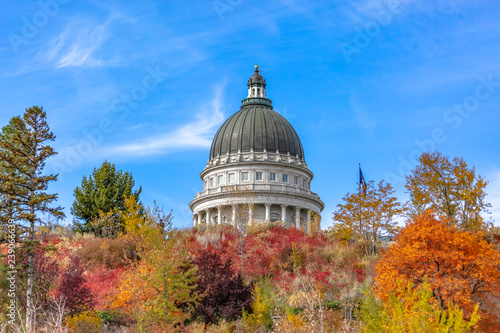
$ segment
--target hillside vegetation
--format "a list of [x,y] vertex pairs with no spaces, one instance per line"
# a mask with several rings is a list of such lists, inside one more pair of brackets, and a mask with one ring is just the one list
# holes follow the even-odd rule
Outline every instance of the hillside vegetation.
[[[77,234],[61,226],[42,227],[37,230],[38,244],[35,253],[36,299],[39,332],[332,332],[466,332],[472,329],[494,333],[499,321],[498,310],[500,271],[500,257],[495,236],[459,230],[428,212],[408,222],[396,238],[396,242],[386,243],[380,254],[366,255],[362,240],[337,238],[332,231],[307,234],[295,228],[285,228],[280,222],[250,226],[243,240],[243,261],[240,250],[241,240],[238,231],[230,225],[181,230],[171,229],[170,217],[154,209],[146,209],[143,213],[133,198],[128,198],[123,216],[125,231],[113,238],[102,238],[89,234]],[[21,296],[25,281],[21,279],[18,292]],[[2,272],[6,274],[7,269],[5,260]],[[25,300],[21,297],[17,301],[22,305]]]

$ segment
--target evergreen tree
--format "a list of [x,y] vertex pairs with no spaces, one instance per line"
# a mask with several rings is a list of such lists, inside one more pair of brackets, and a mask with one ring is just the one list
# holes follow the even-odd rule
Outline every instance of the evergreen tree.
[[0,194],[3,198],[0,202],[0,211],[3,217],[25,225],[27,234],[24,240],[27,257],[28,269],[26,317],[26,332],[35,333],[35,310],[33,297],[34,285],[34,250],[35,242],[34,235],[36,222],[40,222],[40,214],[47,214],[61,219],[64,215],[61,207],[53,208],[49,206],[57,198],[57,194],[50,194],[46,192],[49,182],[57,180],[57,175],[53,174],[44,176],[42,173],[46,159],[53,155],[58,154],[46,142],[55,140],[55,136],[50,130],[46,120],[46,114],[41,107],[34,106],[27,109],[22,117],[13,117],[8,126],[2,128],[2,134],[0,138],[0,159],[1,163],[0,182]]
[[105,160],[99,168],[95,168],[89,177],[83,177],[82,183],[74,191],[74,195],[75,199],[70,212],[75,216],[74,225],[74,230],[81,233],[88,232],[92,232],[98,235],[106,235],[106,230],[111,230],[112,235],[121,230],[123,224],[119,217],[118,213],[124,211],[125,197],[133,196],[139,203],[139,196],[142,190],[141,186],[136,192],[133,189],[135,182],[130,173],[117,170],[114,164]]
[[[0,202],[3,204],[0,204],[0,232],[2,232],[2,236],[0,238],[1,240],[4,237],[3,232],[5,230],[9,220],[13,218],[13,212],[14,206],[13,197],[6,194],[0,192]],[[13,119],[11,119],[10,123],[2,128],[0,132],[0,141],[7,140],[14,130],[14,126]],[[8,174],[9,169],[6,162],[2,159],[0,162],[0,176],[4,176]]]

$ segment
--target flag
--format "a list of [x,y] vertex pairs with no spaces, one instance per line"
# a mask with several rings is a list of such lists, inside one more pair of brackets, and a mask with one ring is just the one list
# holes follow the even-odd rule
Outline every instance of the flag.
[[360,190],[363,189],[363,193],[366,197],[367,185],[365,181],[363,174],[360,167],[359,168],[359,178]]

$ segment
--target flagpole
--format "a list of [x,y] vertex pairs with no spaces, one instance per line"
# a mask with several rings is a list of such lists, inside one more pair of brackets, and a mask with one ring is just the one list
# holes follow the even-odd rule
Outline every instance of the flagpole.
[[[362,184],[361,173],[360,162],[358,163],[359,173],[359,183],[358,188],[359,200],[358,204],[359,212],[359,222],[360,230],[362,229],[361,226],[362,226],[361,209],[361,190]],[[365,253],[366,251],[366,244],[365,246]]]
[[359,187],[358,185],[359,194],[361,194],[361,184],[362,186],[361,181],[361,174],[360,163],[358,163],[359,173]]

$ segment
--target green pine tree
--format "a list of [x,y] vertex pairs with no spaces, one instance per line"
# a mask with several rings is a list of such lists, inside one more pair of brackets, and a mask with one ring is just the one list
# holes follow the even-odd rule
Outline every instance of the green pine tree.
[[139,203],[139,196],[142,190],[141,186],[137,191],[133,190],[135,183],[130,173],[117,170],[114,164],[105,160],[99,168],[95,168],[89,177],[83,177],[82,183],[74,191],[74,195],[75,199],[72,206],[71,211],[75,218],[73,227],[75,231],[83,233],[90,232],[100,236],[109,235],[114,235],[123,229],[123,222],[120,218],[118,213],[123,211],[126,197],[133,196]]
[[35,309],[33,297],[34,287],[34,271],[35,223],[41,222],[40,215],[44,214],[58,218],[65,217],[61,207],[49,207],[51,203],[57,199],[57,194],[47,194],[48,182],[57,180],[57,174],[43,175],[42,172],[47,158],[57,153],[46,142],[55,140],[55,136],[50,130],[46,120],[46,114],[41,107],[34,106],[27,109],[21,117],[14,117],[7,126],[2,129],[2,134],[0,138],[0,159],[1,163],[0,182],[0,194],[3,198],[0,202],[0,211],[3,217],[10,219],[21,225],[25,225],[26,235],[23,240],[26,251],[28,266],[27,281],[26,332],[35,333]]
[[[14,196],[5,194],[0,191],[0,229],[2,233],[0,239],[4,239],[3,231],[5,230],[9,220],[13,219],[14,215],[15,204],[15,200]],[[15,130],[15,126],[14,119],[11,119],[8,125],[4,126],[0,132],[0,141],[10,140],[10,137]],[[2,159],[0,162],[0,176],[7,176],[9,172],[15,171],[8,167],[7,162]]]

